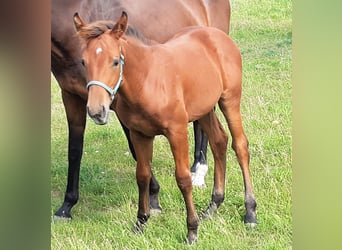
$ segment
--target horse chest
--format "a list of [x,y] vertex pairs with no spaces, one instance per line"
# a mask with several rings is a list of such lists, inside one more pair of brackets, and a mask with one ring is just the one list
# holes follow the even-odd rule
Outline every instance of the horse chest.
[[155,113],[151,113],[146,110],[137,107],[133,108],[127,107],[126,105],[122,105],[118,105],[117,113],[120,119],[124,124],[127,127],[131,130],[139,131],[141,133],[148,136],[152,136],[162,134],[164,134],[167,124],[164,119],[161,118],[159,114]]

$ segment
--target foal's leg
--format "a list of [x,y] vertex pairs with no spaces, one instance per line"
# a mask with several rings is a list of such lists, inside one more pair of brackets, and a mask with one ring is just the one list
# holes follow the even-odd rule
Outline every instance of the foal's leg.
[[193,164],[191,168],[192,182],[193,186],[204,187],[205,187],[205,178],[208,168],[207,161],[206,163],[207,149],[208,139],[206,134],[205,133],[201,128],[198,121],[193,121],[194,133],[195,146],[194,153],[194,160]]
[[138,232],[142,232],[143,228],[147,221],[150,216],[149,193],[149,187],[151,179],[151,167],[150,165],[152,160],[153,146],[153,137],[147,137],[137,132],[130,131],[130,135],[136,154],[137,159],[136,172],[136,178],[138,186],[139,192],[139,201],[137,217],[137,221],[132,231]]
[[227,121],[232,137],[232,147],[236,154],[243,175],[245,191],[245,200],[246,214],[244,220],[245,224],[249,224],[252,227],[256,225],[256,208],[257,204],[253,193],[253,189],[250,175],[249,164],[250,156],[249,158],[248,144],[248,140],[244,132],[242,124],[242,119],[240,109],[240,102],[237,102],[235,98],[220,99],[219,105]]
[[[150,189],[149,188],[150,196],[150,205],[153,213],[160,213],[162,209],[159,204],[158,194],[159,194],[160,187],[157,181],[157,180],[153,174],[152,170],[151,172]],[[119,120],[121,125],[123,129],[127,139],[129,147],[130,150],[134,159],[137,160],[136,155],[132,142],[131,143],[130,133],[129,129],[122,123],[120,119]]]
[[170,143],[176,166],[175,174],[176,178],[177,184],[182,193],[185,202],[187,213],[187,227],[188,231],[187,238],[188,243],[190,244],[194,243],[197,239],[197,231],[199,224],[199,219],[194,206],[192,195],[192,188],[191,177],[189,167],[189,152],[188,143],[187,128],[186,124],[176,131],[169,132],[167,136]]
[[217,117],[214,111],[213,111],[208,114],[199,120],[200,123],[203,129],[207,134],[209,139],[209,143],[213,154],[214,160],[214,185],[212,195],[211,202],[208,207],[203,214],[203,219],[211,216],[215,213],[217,209],[222,203],[224,199],[225,191],[225,185],[226,163],[227,143],[228,139],[227,135]]

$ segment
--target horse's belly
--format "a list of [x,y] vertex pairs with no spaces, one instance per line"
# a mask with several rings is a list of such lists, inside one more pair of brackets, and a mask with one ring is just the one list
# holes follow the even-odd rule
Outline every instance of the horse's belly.
[[222,91],[222,79],[218,74],[214,73],[207,77],[200,78],[190,83],[184,99],[187,112],[188,113],[189,121],[193,121],[198,119],[210,112],[214,107],[218,101],[221,95]]

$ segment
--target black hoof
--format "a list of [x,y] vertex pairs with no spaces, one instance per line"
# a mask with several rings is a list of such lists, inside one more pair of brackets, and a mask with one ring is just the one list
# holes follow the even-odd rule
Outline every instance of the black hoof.
[[71,221],[72,217],[70,213],[67,213],[65,210],[61,209],[59,210],[55,213],[55,214],[53,218],[53,222],[55,223],[66,222]]
[[139,234],[143,233],[144,227],[145,227],[150,215],[145,214],[143,215],[138,215],[138,219],[133,228],[132,229],[133,232],[137,234]]
[[217,210],[217,206],[215,202],[211,202],[207,209],[204,211],[203,212],[201,217],[203,220],[206,219],[211,219],[213,217]]
[[54,215],[53,221],[56,222],[54,223],[61,222],[70,221],[72,218],[70,211],[65,210],[63,207],[59,209]]
[[158,196],[156,195],[150,195],[150,207],[151,213],[158,214],[162,212],[162,209],[160,205],[159,204]]
[[255,211],[256,205],[255,201],[254,203],[255,205],[252,206],[252,208],[246,207],[246,214],[244,220],[245,225],[250,228],[252,228],[256,226],[257,224],[256,213]]
[[247,229],[251,229],[255,227],[257,224],[257,222],[255,214],[251,214],[253,215],[246,215],[244,221],[245,225]]
[[72,203],[68,202],[64,202],[60,208],[59,208],[57,212],[55,212],[55,216],[59,217],[72,219],[71,212],[72,207],[77,203],[75,202]]
[[197,241],[197,235],[193,233],[194,234],[189,234],[187,238],[187,244],[192,245],[196,243]]
[[141,223],[142,222],[137,221],[133,227],[132,230],[133,233],[138,234],[142,234],[144,230],[145,224]]

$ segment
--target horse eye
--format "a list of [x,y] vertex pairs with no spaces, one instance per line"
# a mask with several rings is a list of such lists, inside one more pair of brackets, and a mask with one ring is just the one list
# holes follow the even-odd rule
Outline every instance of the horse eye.
[[83,58],[81,61],[81,63],[84,67],[85,66],[85,62]]
[[115,67],[118,66],[119,62],[119,59],[115,58],[113,64]]

